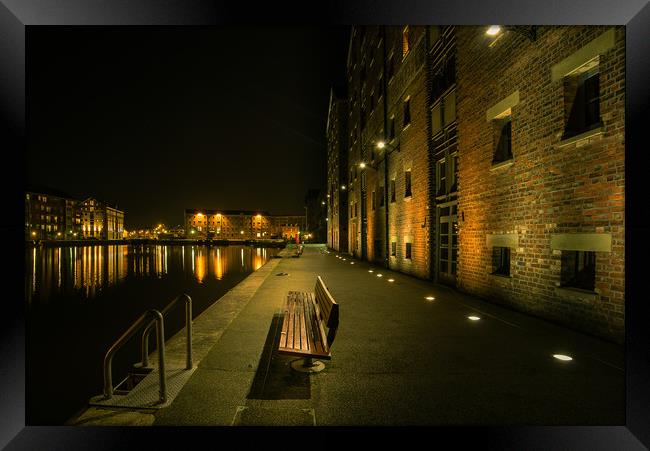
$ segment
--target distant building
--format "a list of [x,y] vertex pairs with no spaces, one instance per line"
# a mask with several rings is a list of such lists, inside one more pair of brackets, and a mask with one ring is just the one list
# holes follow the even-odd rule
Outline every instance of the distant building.
[[312,242],[325,243],[327,239],[327,207],[326,198],[320,189],[310,189],[305,197],[306,219],[306,231],[309,235],[308,240]]
[[49,188],[47,189],[32,189],[25,192],[25,240],[87,239],[122,239],[124,232],[124,212],[111,205],[100,202],[93,198],[89,198],[82,201],[75,199],[63,192]]
[[110,205],[91,197],[79,202],[77,208],[79,212],[81,235],[82,239],[122,239],[124,230],[124,212]]
[[74,211],[75,201],[64,194],[54,195],[50,191],[40,190],[40,192],[33,191],[25,193],[25,240],[45,240],[71,238],[75,232]]
[[268,212],[258,211],[199,209],[185,209],[185,234],[186,238],[209,239],[241,240],[280,238],[293,238],[298,235],[301,229],[301,225],[304,221],[304,216],[272,216]]
[[328,247],[341,252],[348,252],[348,233],[347,229],[348,219],[348,211],[347,190],[341,189],[347,182],[348,148],[348,106],[347,93],[342,90],[332,88],[331,92],[326,130],[327,144],[327,187],[325,200],[327,208],[327,243]]

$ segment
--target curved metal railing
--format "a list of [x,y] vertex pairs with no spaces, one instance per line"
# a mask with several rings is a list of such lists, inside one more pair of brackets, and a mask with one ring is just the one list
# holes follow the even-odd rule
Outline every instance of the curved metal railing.
[[163,315],[158,311],[152,309],[140,316],[114,344],[110,347],[105,356],[103,369],[104,375],[104,399],[111,399],[113,395],[112,374],[112,360],[114,355],[136,332],[141,327],[146,323],[149,317],[154,317],[150,324],[156,325],[157,337],[157,344],[159,352],[158,358],[159,362],[159,399],[160,403],[164,403],[167,397],[166,393],[164,345],[165,345],[164,336],[164,326]]
[[[161,311],[163,318],[181,298],[185,298],[185,312],[187,345],[186,360],[186,369],[192,369],[192,301],[190,296],[186,294],[181,294],[173,300]],[[142,367],[149,367],[148,346],[148,340],[150,332],[156,323],[152,320],[146,327],[143,332],[141,341]],[[159,349],[159,355],[160,353],[160,346]]]

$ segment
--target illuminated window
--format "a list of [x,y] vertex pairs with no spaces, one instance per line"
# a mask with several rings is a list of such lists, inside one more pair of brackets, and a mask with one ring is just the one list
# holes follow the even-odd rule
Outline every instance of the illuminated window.
[[410,50],[410,38],[409,27],[408,25],[403,29],[402,36],[402,54],[404,58],[409,52]]

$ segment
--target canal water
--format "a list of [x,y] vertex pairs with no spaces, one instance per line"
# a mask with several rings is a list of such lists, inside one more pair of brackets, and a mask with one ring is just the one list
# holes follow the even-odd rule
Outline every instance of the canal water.
[[[252,272],[258,269],[280,249],[243,246],[212,247],[185,245],[99,245],[89,246],[26,248],[25,290],[26,300],[26,425],[60,425],[85,407],[91,397],[102,393],[103,381],[102,365],[105,353],[115,340],[142,314],[152,308],[161,310],[178,295],[186,293],[192,298],[194,318]],[[115,386],[123,379],[132,365],[140,360],[138,333],[115,356],[113,362],[113,380]],[[165,316],[165,335],[167,340],[184,326],[184,303],[179,304]],[[152,350],[156,340],[153,334],[150,343]]]

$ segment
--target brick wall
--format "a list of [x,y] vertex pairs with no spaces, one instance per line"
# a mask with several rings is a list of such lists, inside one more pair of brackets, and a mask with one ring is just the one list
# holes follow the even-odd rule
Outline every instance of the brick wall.
[[[621,343],[624,336],[624,137],[625,39],[624,27],[614,27],[615,45],[599,55],[601,133],[579,140],[563,140],[565,121],[564,80],[552,78],[552,69],[593,42],[613,27],[589,26],[567,27],[540,27],[535,42],[513,32],[505,32],[492,46],[482,27],[457,27],[457,114],[460,156],[459,167],[459,210],[464,220],[460,222],[458,286],[466,291],[541,317]],[[559,289],[562,251],[550,248],[553,234],[572,234],[593,233],[611,236],[611,252],[596,251],[595,296],[572,295]],[[513,163],[494,168],[492,161],[494,146],[494,124],[486,119],[486,111],[518,90],[519,100],[511,109]],[[511,250],[510,277],[493,276],[492,253],[485,242],[488,234],[515,236],[516,245]]]

